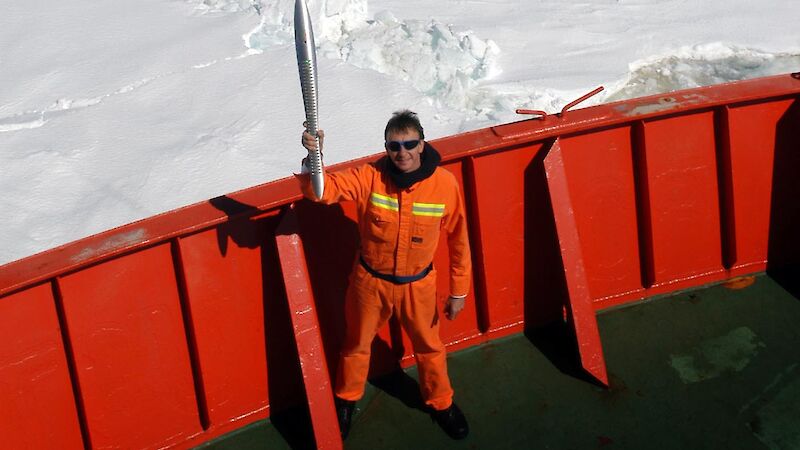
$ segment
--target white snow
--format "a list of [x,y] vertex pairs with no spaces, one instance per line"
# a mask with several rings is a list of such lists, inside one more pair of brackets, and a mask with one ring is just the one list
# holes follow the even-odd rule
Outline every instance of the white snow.
[[[65,2],[0,0],[0,211],[0,264],[161,212],[289,175],[304,153],[299,143],[303,113],[296,67],[292,26],[294,0],[141,0],[133,3],[72,0]],[[393,111],[407,107],[420,113],[429,139],[517,119],[516,107],[557,111],[567,102],[601,84],[607,89],[585,105],[683,88],[800,70],[800,8],[795,0],[708,0],[701,2],[673,0],[308,0],[317,39],[320,79],[320,125],[327,133],[326,160],[328,164],[380,152],[383,126]]]

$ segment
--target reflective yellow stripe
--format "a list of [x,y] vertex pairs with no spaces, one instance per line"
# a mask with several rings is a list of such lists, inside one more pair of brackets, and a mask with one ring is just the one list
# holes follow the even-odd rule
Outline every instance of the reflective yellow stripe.
[[441,204],[423,203],[414,202],[412,206],[412,214],[422,216],[439,217],[443,217],[445,210],[445,204]]
[[429,208],[433,208],[437,209],[444,210],[444,209],[446,205],[444,204],[423,203],[418,202],[414,202],[413,205],[414,207]]
[[374,198],[386,201],[392,203],[396,205],[399,205],[398,200],[395,198],[383,195],[374,192],[370,195]]
[[413,211],[413,214],[419,216],[441,217],[443,217],[444,213],[443,211],[441,212],[423,212]]
[[377,207],[394,211],[399,211],[399,204],[398,199],[378,194],[373,192],[371,195],[370,202]]

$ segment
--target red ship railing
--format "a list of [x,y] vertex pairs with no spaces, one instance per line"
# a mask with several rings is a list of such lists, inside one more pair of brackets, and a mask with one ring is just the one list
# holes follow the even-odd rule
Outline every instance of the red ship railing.
[[[308,403],[318,447],[340,447],[330,399],[330,378],[343,330],[342,301],[358,243],[352,203],[326,207],[301,200],[295,180],[284,179],[137,222],[0,267],[0,386],[0,429],[9,448],[187,448],[302,402]],[[457,176],[466,200],[474,262],[474,288],[458,321],[441,323],[442,337],[453,351],[566,317],[574,326],[583,367],[600,382],[607,383],[596,310],[800,261],[800,188],[800,80],[791,74],[624,101],[484,129],[434,141],[445,167]],[[374,342],[373,375],[413,363],[410,341],[392,321]],[[434,264],[447,267],[446,246],[441,246]],[[338,165],[346,168],[373,158]]]

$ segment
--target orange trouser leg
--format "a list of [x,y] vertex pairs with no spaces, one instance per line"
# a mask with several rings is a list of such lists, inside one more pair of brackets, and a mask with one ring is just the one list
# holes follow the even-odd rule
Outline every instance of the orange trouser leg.
[[448,375],[446,360],[446,351],[439,334],[439,318],[436,300],[436,273],[432,271],[425,279],[403,286],[401,291],[404,298],[400,299],[397,305],[401,324],[411,339],[418,367],[421,394],[426,405],[438,410],[447,409],[452,403],[453,392]]
[[436,281],[435,270],[424,279],[407,285],[397,285],[374,278],[358,265],[355,270],[348,289],[345,305],[346,335],[338,367],[335,393],[340,398],[347,400],[357,400],[362,397],[368,373],[371,347],[372,342],[377,332],[387,321],[395,308],[401,324],[411,339],[418,366],[421,393],[426,405],[438,410],[446,409],[451,405],[453,394],[447,371],[445,347],[439,336],[439,320],[436,302]]
[[391,292],[392,285],[372,277],[360,266],[356,266],[350,280],[345,302],[345,340],[340,355],[335,392],[338,397],[347,400],[359,400],[363,395],[369,368],[371,345],[378,330],[384,325],[391,315],[392,311],[388,296]]

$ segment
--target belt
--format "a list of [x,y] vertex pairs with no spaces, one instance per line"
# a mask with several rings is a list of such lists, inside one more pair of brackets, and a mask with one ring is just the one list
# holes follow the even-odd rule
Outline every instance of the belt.
[[407,284],[422,279],[427,276],[433,267],[433,264],[431,263],[419,273],[411,276],[398,276],[380,273],[368,265],[365,261],[362,254],[359,258],[361,266],[369,273],[373,276],[377,278],[391,282],[395,284]]

